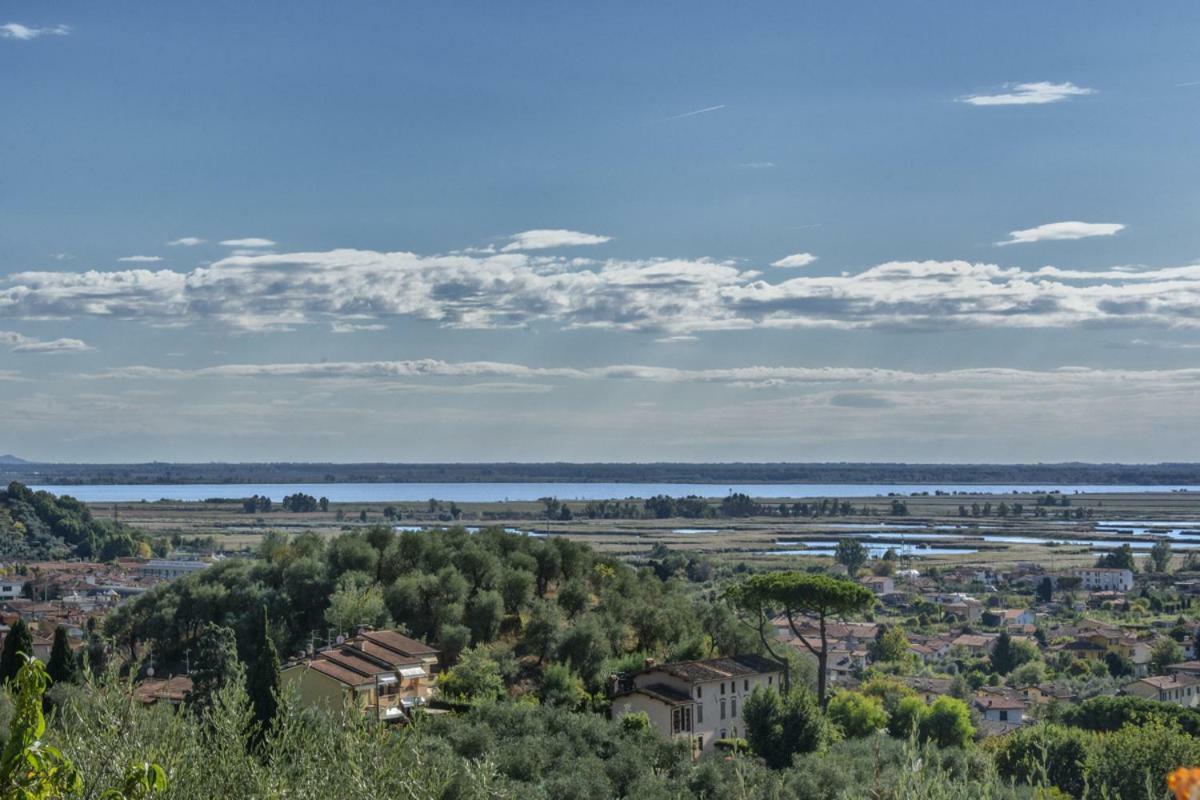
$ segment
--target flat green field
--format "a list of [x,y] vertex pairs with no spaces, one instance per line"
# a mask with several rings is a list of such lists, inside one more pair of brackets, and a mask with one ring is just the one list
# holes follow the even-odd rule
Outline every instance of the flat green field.
[[[1099,549],[1129,542],[1141,553],[1156,536],[1171,537],[1178,559],[1191,548],[1200,548],[1200,493],[1148,491],[1144,493],[1070,494],[1070,507],[1046,507],[1047,517],[1034,517],[1036,494],[925,496],[903,496],[909,513],[902,516],[891,515],[893,497],[852,498],[855,514],[814,518],[772,516],[702,519],[590,519],[578,516],[570,521],[544,520],[542,504],[530,502],[462,503],[458,524],[469,526],[498,525],[523,531],[561,535],[587,542],[599,550],[623,556],[642,555],[657,544],[704,553],[715,560],[787,566],[829,556],[778,552],[829,548],[834,540],[851,535],[879,548],[894,546],[915,565],[970,563],[1004,565],[1026,560],[1061,567],[1093,562]],[[314,532],[327,536],[376,524],[419,527],[456,524],[445,519],[447,508],[431,511],[427,504],[332,504],[328,512],[292,513],[280,510],[256,514],[246,513],[238,502],[93,503],[94,514],[117,519],[157,535],[213,536],[224,551],[251,549],[265,531]],[[1001,503],[1024,505],[1022,516],[996,516]],[[991,515],[970,516],[971,507],[991,503]],[[761,503],[772,506],[805,498],[758,498]],[[1105,522],[1124,522],[1146,531],[1120,530]],[[1085,519],[1056,519],[1065,510],[1073,514],[1083,510]],[[386,519],[384,510],[390,505],[398,516]],[[966,506],[969,516],[962,517],[959,506]],[[584,505],[571,504],[578,515]]]

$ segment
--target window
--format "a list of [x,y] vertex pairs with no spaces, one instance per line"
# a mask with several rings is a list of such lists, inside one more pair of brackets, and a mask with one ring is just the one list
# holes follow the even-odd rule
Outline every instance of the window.
[[731,717],[735,719],[738,715],[737,704],[737,699],[735,696],[731,701]]
[[720,719],[726,719],[727,713],[727,709],[726,702],[723,698],[720,702]]
[[690,732],[692,728],[690,707],[676,708],[672,710],[672,733],[676,734],[686,732]]
[[749,683],[748,679],[744,679],[743,684],[743,691],[748,693],[749,689]]
[[999,717],[1000,721],[1008,721],[1008,710],[999,710]]
[[695,706],[696,710],[696,720],[697,724],[703,724],[703,704],[698,704]]
[[773,676],[768,676],[768,686],[771,686],[773,683]]
[[702,695],[702,687],[697,685],[696,690],[696,697],[701,699]]
[[725,695],[726,691],[726,687],[723,681],[720,685],[720,693],[721,695]]

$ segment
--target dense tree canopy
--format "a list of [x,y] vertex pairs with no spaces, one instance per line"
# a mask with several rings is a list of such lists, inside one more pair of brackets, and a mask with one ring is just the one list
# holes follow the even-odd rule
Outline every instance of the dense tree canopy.
[[734,623],[727,612],[688,590],[687,574],[662,576],[656,568],[639,568],[563,538],[540,539],[488,529],[473,533],[457,528],[397,533],[381,527],[325,539],[312,534],[264,536],[256,559],[230,559],[198,573],[159,586],[115,610],[105,627],[126,655],[152,645],[157,660],[179,666],[207,623],[231,628],[242,660],[254,663],[263,607],[272,621],[270,636],[281,654],[292,654],[363,625],[395,626],[443,650],[443,667],[451,667],[465,649],[509,642],[518,657],[530,656],[535,662],[567,664],[592,693],[600,689],[612,661],[632,653],[664,658],[759,650],[758,644]]
[[34,492],[22,484],[13,482],[0,492],[0,558],[7,560],[47,560],[74,555],[102,560],[150,553],[149,546],[137,531],[114,521],[102,521],[95,518],[87,506],[69,495],[57,496],[45,491]]

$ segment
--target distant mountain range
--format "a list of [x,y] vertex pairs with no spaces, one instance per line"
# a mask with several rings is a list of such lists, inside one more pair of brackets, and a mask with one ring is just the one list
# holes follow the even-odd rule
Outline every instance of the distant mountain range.
[[94,464],[32,463],[7,455],[0,459],[0,487],[14,480],[34,485],[115,484],[382,483],[569,483],[838,484],[1018,484],[1032,487],[1073,484],[1171,486],[1200,485],[1200,463],[1124,464],[1061,463],[1053,464],[774,463],[324,463],[188,463]]
[[10,454],[0,455],[0,465],[26,465],[32,463],[26,460]]

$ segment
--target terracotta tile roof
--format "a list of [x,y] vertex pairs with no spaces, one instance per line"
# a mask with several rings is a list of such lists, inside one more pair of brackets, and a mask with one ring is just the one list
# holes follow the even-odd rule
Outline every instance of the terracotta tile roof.
[[436,656],[440,654],[438,650],[426,644],[401,634],[395,631],[384,630],[380,631],[367,631],[360,635],[377,645],[387,648],[401,654],[409,656]]
[[193,685],[192,679],[188,676],[174,676],[166,679],[148,679],[139,684],[135,689],[135,695],[140,702],[150,705],[162,700],[174,703],[182,703],[192,691]]
[[951,646],[961,646],[970,648],[975,647],[989,647],[995,638],[982,635],[968,634],[961,634],[951,642]]
[[1184,673],[1175,673],[1170,675],[1145,677],[1134,683],[1144,683],[1158,690],[1182,688],[1194,687],[1200,684],[1200,679],[1195,676]]
[[349,686],[357,686],[372,683],[374,679],[324,659],[315,659],[306,665],[315,671],[319,672]]
[[739,677],[779,671],[780,667],[777,663],[756,655],[742,655],[697,661],[673,662],[649,668],[645,672],[661,671],[690,682],[695,683],[724,680],[733,677]]
[[692,703],[692,698],[688,694],[661,683],[657,683],[646,686],[637,688],[625,694],[634,693],[641,693],[662,701],[672,705],[679,705]]
[[975,706],[981,710],[1023,710],[1027,708],[1027,704],[1023,700],[1014,697],[996,696],[983,696],[975,698]]
[[[373,683],[378,675],[391,674],[406,666],[423,666],[423,658],[438,655],[438,650],[392,631],[366,631],[340,644],[320,651],[310,661],[293,663],[287,667],[306,666],[349,686],[360,686]],[[416,652],[408,653],[403,650],[411,650]]]

